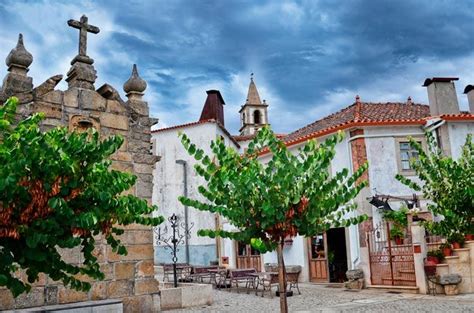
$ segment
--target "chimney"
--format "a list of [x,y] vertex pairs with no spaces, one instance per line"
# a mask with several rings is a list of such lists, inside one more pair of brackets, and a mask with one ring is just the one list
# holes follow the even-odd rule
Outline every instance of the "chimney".
[[460,113],[460,111],[455,88],[454,81],[458,80],[458,78],[450,77],[435,77],[431,78],[427,78],[424,83],[422,87],[427,87],[428,93],[430,112],[430,116],[436,116],[446,114],[456,114]]
[[221,94],[218,90],[209,90],[205,93],[207,93],[207,98],[204,105],[199,121],[207,120],[209,119],[213,119],[219,122],[224,127],[224,108],[223,106],[225,103]]
[[466,94],[468,99],[469,107],[469,112],[472,114],[474,114],[474,85],[467,85],[464,90],[464,94]]

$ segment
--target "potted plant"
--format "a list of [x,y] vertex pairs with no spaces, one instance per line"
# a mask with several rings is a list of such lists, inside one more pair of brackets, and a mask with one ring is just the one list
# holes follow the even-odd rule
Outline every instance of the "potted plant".
[[394,240],[397,245],[402,245],[403,243],[404,234],[403,229],[395,226],[390,230],[390,239]]
[[465,239],[466,241],[470,241],[474,240],[474,234],[467,234],[465,235]]
[[462,233],[454,233],[449,237],[448,241],[452,244],[452,248],[455,249],[460,249],[464,243],[465,239]]
[[440,249],[443,253],[444,256],[450,256],[452,255],[452,251],[451,244],[450,244],[446,242],[447,243],[444,243],[440,245]]
[[428,251],[427,254],[427,261],[432,263],[433,264],[438,264],[444,260],[444,256],[442,251],[439,249],[435,249],[437,250]]

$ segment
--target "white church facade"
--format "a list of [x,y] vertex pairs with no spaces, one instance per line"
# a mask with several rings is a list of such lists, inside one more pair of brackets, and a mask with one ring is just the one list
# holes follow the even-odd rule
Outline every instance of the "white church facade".
[[[299,280],[318,282],[340,282],[347,269],[359,268],[364,270],[367,281],[370,285],[369,249],[366,234],[369,229],[373,229],[381,220],[380,212],[368,202],[374,195],[389,195],[399,199],[389,202],[393,209],[398,209],[405,200],[413,199],[413,192],[394,178],[396,174],[414,176],[408,161],[413,152],[409,146],[407,137],[414,137],[424,142],[424,131],[433,132],[444,152],[456,158],[461,154],[461,147],[467,135],[474,132],[474,89],[470,84],[465,90],[469,100],[469,112],[460,112],[454,84],[455,78],[434,78],[426,80],[424,85],[428,91],[429,105],[413,103],[410,98],[404,103],[379,103],[363,102],[358,96],[353,104],[335,113],[316,121],[282,137],[288,148],[295,153],[307,140],[314,139],[321,141],[341,130],[346,134],[345,140],[337,145],[335,158],[330,165],[333,174],[347,167],[351,173],[365,162],[370,164],[365,177],[370,185],[357,196],[358,212],[368,214],[371,218],[361,225],[334,229],[313,238],[296,237],[284,247],[285,264],[299,265],[303,268]],[[255,82],[251,79],[247,98],[240,111],[241,125],[240,134],[234,137],[224,128],[224,101],[221,94],[213,89],[209,92],[199,121],[152,131],[153,151],[162,159],[155,165],[153,203],[158,205],[163,215],[178,214],[185,216],[188,223],[193,223],[191,237],[181,252],[179,261],[205,265],[214,260],[231,267],[255,267],[262,271],[265,263],[276,263],[276,253],[260,254],[249,246],[226,239],[213,239],[197,236],[196,231],[201,228],[221,227],[230,231],[233,226],[218,216],[184,207],[177,200],[178,196],[185,194],[193,198],[203,199],[196,189],[204,181],[194,173],[195,160],[187,155],[178,138],[178,132],[185,132],[195,144],[209,153],[210,142],[219,137],[230,147],[242,153],[258,129],[269,122],[266,102],[260,100]],[[169,261],[168,252],[156,246],[154,259],[157,263]],[[422,210],[427,206],[421,195],[417,195],[418,205]],[[271,156],[265,153],[260,159],[265,163]]]

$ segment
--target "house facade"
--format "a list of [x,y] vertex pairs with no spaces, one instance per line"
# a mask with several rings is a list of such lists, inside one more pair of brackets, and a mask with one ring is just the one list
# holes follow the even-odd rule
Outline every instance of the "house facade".
[[[382,103],[364,102],[358,95],[352,105],[303,127],[287,135],[280,136],[290,151],[295,153],[310,139],[322,141],[340,131],[344,132],[346,138],[336,146],[336,154],[330,168],[333,175],[346,167],[351,174],[366,162],[370,164],[364,177],[370,184],[354,199],[359,209],[351,214],[367,214],[370,219],[360,225],[333,229],[312,238],[297,237],[287,243],[284,248],[285,264],[300,265],[302,269],[300,280],[315,282],[342,282],[347,269],[361,269],[365,272],[366,285],[390,283],[370,279],[373,275],[384,276],[377,272],[379,264],[375,264],[374,255],[380,242],[388,238],[388,229],[379,229],[382,224],[382,211],[369,203],[372,198],[378,197],[389,204],[394,211],[411,202],[421,210],[426,210],[426,200],[394,178],[397,173],[416,179],[409,163],[410,158],[416,157],[414,150],[410,147],[408,138],[413,137],[425,146],[425,131],[433,132],[442,150],[455,158],[459,157],[467,134],[474,133],[474,95],[474,88],[470,85],[465,89],[470,105],[470,112],[460,112],[455,89],[455,78],[430,78],[423,83],[428,92],[428,104],[415,103],[409,98],[403,103]],[[179,131],[185,132],[195,144],[209,153],[210,141],[221,135],[227,145],[243,153],[259,127],[269,123],[265,103],[260,99],[255,82],[251,79],[248,96],[240,111],[242,125],[239,136],[230,136],[224,127],[224,121],[219,119],[219,109],[212,118],[153,132],[153,138],[163,146],[155,150],[162,158],[155,173],[155,193],[170,200],[153,198],[162,210],[175,206],[185,210],[176,200],[182,188],[182,169],[175,161],[184,159],[188,165],[187,176],[188,197],[204,200],[196,188],[205,182],[196,176],[192,169],[195,161],[188,157],[177,136]],[[223,218],[188,208],[189,220],[195,223],[191,248],[195,255],[204,255],[197,264],[206,264],[206,260],[216,260],[232,268],[254,267],[263,271],[265,263],[277,263],[276,253],[267,253],[263,255],[248,245],[227,239],[212,239],[194,236],[197,229],[219,227],[230,231],[235,228]],[[410,275],[404,275],[401,283],[394,278],[393,285],[415,285],[415,275],[410,268]],[[268,162],[272,155],[261,154],[260,160],[264,163]],[[261,110],[257,117],[263,124],[256,123],[253,110]],[[163,186],[174,182],[175,193]],[[403,252],[413,259],[411,246]],[[155,256],[160,260],[162,253],[159,247],[155,251]],[[370,236],[377,233],[379,238],[371,243]],[[165,156],[170,150],[177,155]],[[163,163],[163,157],[170,160]],[[414,266],[412,261],[406,266]]]

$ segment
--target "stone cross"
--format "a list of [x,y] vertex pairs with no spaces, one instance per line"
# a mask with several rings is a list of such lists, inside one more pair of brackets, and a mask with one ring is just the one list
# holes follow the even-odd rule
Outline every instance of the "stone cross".
[[80,21],[77,21],[72,19],[67,22],[69,26],[80,30],[79,37],[79,56],[82,56],[86,57],[87,55],[86,51],[87,49],[87,32],[91,32],[91,33],[95,34],[99,33],[100,29],[98,27],[91,25],[88,24],[88,20],[87,16],[83,15],[80,19]]

